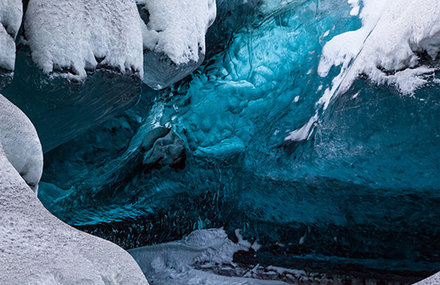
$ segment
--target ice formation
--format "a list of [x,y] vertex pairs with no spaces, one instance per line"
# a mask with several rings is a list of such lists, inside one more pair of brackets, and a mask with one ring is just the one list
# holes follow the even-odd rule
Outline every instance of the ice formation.
[[43,170],[43,157],[41,145],[36,131],[33,125],[23,112],[15,106],[0,94],[0,143],[3,147],[6,157],[15,169],[32,189],[36,192]]
[[[323,49],[323,55],[318,69],[320,76],[327,76],[332,66],[341,66],[341,72],[333,81],[333,87],[323,97],[321,102],[326,105],[335,92],[345,93],[360,74],[364,74],[371,80],[379,84],[387,84],[396,86],[403,94],[410,94],[417,88],[427,83],[427,78],[433,75],[435,69],[422,63],[421,54],[426,53],[430,58],[435,59],[440,49],[440,2],[433,0],[425,0],[421,1],[413,0],[393,1],[369,0],[363,2],[363,7],[359,15],[362,20],[362,27],[355,31],[346,32],[333,38]],[[359,1],[349,1],[353,6],[352,14],[357,14],[359,10]]]
[[186,76],[198,67],[202,62],[206,53],[205,34],[214,21],[216,16],[216,5],[215,0],[199,0],[195,1],[191,0],[137,0],[140,12],[144,22],[143,27],[144,59],[144,82],[153,88],[160,89],[164,88]]
[[93,70],[100,66],[113,68],[123,73],[127,72],[137,74],[141,77],[143,76],[142,54],[142,34],[139,15],[134,0],[126,1],[115,1],[111,0],[103,1],[96,0],[88,1],[53,0],[49,1],[43,0],[30,0],[27,8],[24,25],[27,40],[32,52],[32,59],[44,72],[81,80],[87,77],[87,70]]
[[137,284],[148,284],[140,269],[127,252],[112,243],[89,235],[70,227],[59,220],[47,211],[19,174],[20,168],[26,163],[22,171],[29,171],[22,174],[29,184],[35,183],[41,171],[42,153],[36,133],[31,124],[24,114],[2,97],[0,97],[0,202],[0,242],[1,246],[0,257],[0,284],[70,284],[124,284],[128,285]]

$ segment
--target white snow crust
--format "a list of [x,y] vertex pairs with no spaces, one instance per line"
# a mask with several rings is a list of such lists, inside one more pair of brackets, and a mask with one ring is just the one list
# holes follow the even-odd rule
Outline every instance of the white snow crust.
[[196,269],[192,266],[196,263],[206,266],[228,264],[232,264],[233,254],[239,250],[248,250],[252,245],[248,242],[240,239],[239,243],[234,243],[228,239],[227,235],[223,229],[211,229],[207,230],[196,230],[187,237],[180,241],[172,242],[129,250],[129,253],[133,256],[140,266],[145,274],[155,285],[166,285],[171,284],[175,285],[198,284],[221,285],[285,285],[285,282],[269,280],[261,280],[253,278],[224,276],[200,269]]
[[[327,90],[320,103],[327,105],[331,97],[337,92],[344,92],[348,89],[359,74],[364,73],[373,81],[379,84],[388,84],[396,86],[403,94],[410,94],[417,88],[426,83],[426,75],[432,74],[434,70],[419,64],[419,58],[416,53],[425,51],[430,57],[435,58],[440,50],[440,1],[434,0],[364,0],[362,9],[359,16],[362,20],[362,27],[358,30],[344,33],[335,37],[324,46],[318,71],[321,76],[327,76],[332,66],[342,66],[341,73],[333,81],[333,86],[331,90]],[[359,0],[349,0],[348,2],[353,5],[352,15],[357,15],[360,7]]]
[[205,35],[208,29],[214,21],[216,16],[216,4],[215,0],[137,0],[138,4],[144,6],[150,14],[148,23],[143,25],[143,40],[144,48],[159,53],[164,53],[177,65],[186,64],[192,61],[199,62],[199,51],[204,55],[206,51],[205,40]]
[[46,73],[50,73],[55,70],[69,69],[73,72],[61,73],[59,75],[80,80],[86,77],[86,69],[95,69],[98,64],[97,59],[102,59],[101,64],[115,68],[121,71],[134,71],[143,77],[143,45],[141,25],[141,20],[134,0],[119,1],[111,0],[30,0],[28,6],[24,22],[28,43],[31,49],[33,61]]
[[15,61],[15,57],[16,49],[14,40],[19,30],[21,24],[23,11],[22,10],[22,1],[16,0],[0,0],[0,23],[3,25],[0,25],[0,67],[10,71],[14,71]]
[[0,143],[3,147],[6,157],[15,169],[32,189],[36,191],[43,171],[43,154],[41,145],[36,131],[32,123],[22,111],[0,94]]
[[15,285],[29,284],[38,285],[75,285],[79,284],[126,285],[148,284],[142,272],[131,256],[125,251],[112,243],[79,231],[65,224],[48,212],[32,192],[8,160],[0,143],[0,277],[0,284]]

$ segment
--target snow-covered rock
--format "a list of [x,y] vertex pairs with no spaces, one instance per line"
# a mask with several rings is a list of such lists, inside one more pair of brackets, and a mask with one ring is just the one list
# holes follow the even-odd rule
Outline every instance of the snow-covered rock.
[[[46,210],[9,161],[1,143],[0,148],[0,279],[0,284],[16,285],[27,284],[63,284],[67,285],[86,284],[124,284],[129,285],[148,284],[140,268],[127,252],[112,243],[79,231],[63,223]],[[24,145],[29,137],[27,133],[22,138]],[[0,139],[6,139],[1,128],[3,137]],[[5,109],[3,102],[0,108]],[[17,114],[20,120],[21,114]],[[29,138],[34,139],[33,134]]]
[[141,20],[134,0],[123,1],[105,0],[80,0],[76,1],[64,0],[30,0],[27,9],[24,23],[26,38],[31,49],[34,62],[47,74],[59,75],[80,80],[84,79],[87,75],[87,70],[93,70],[98,67],[102,66],[115,69],[123,73],[128,72],[138,74],[141,78],[143,73],[142,56],[143,47],[142,42]]
[[[358,30],[344,33],[335,37],[324,46],[323,53],[318,70],[321,76],[327,76],[332,66],[342,66],[341,74],[333,80],[334,86],[324,97],[322,103],[327,103],[336,91],[343,92],[348,89],[359,74],[367,75],[369,79],[377,83],[394,85],[404,94],[412,93],[418,87],[426,83],[425,75],[434,73],[434,69],[420,64],[420,53],[425,53],[432,58],[435,58],[440,50],[440,2],[436,0],[404,0],[400,1],[382,0],[365,0],[359,16],[362,20],[362,27]],[[358,0],[348,0],[353,6],[352,14],[357,15],[360,9],[360,4]]]
[[138,7],[143,21],[144,69],[144,82],[151,87],[157,89],[162,89],[183,78],[193,71],[202,63],[206,51],[205,40],[205,35],[208,29],[214,21],[216,16],[216,5],[215,0],[137,0]]
[[31,122],[22,111],[0,94],[0,143],[3,147],[6,157],[15,169],[32,189],[36,191],[42,174],[43,166],[43,157],[41,145],[36,131]]
[[14,41],[20,27],[22,19],[22,1],[16,0],[0,0],[0,70],[0,89],[1,89],[8,85],[12,79],[15,62],[15,57],[16,47]]

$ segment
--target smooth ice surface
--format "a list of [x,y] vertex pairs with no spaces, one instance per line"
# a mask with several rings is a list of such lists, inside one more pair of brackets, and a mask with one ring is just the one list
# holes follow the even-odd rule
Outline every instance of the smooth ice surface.
[[[125,284],[129,285],[138,284],[148,284],[138,266],[126,251],[111,243],[86,234],[68,226],[49,213],[37,199],[32,191],[24,182],[8,160],[0,144],[0,244],[2,249],[0,253],[0,284],[64,284],[68,285],[85,284]],[[26,136],[21,138],[26,141]]]
[[109,0],[105,1],[95,0],[89,1],[83,0],[79,1],[61,0],[30,0],[26,12],[24,26],[27,40],[32,52],[32,58],[39,67],[46,73],[69,78],[84,79],[87,74],[86,70],[92,70],[99,66],[110,66],[122,72],[136,73],[141,77],[143,76],[142,53],[142,41],[141,20],[134,0],[124,1]]
[[202,62],[206,53],[205,34],[214,21],[216,16],[216,5],[215,0],[199,0],[195,1],[189,0],[137,0],[143,19],[143,42],[145,54],[144,62],[145,66],[144,70],[145,74],[144,78],[144,82],[153,88],[162,89],[179,80],[186,76],[198,67]]
[[6,157],[15,169],[32,189],[36,192],[43,170],[43,157],[41,145],[36,131],[31,122],[21,110],[15,106],[0,94],[0,142],[3,148]]
[[[435,70],[421,61],[421,54],[425,53],[434,60],[439,52],[440,40],[440,3],[435,0],[418,1],[414,0],[393,1],[369,0],[363,2],[363,7],[360,13],[363,25],[360,29],[341,34],[333,38],[323,49],[323,55],[318,69],[320,76],[327,76],[332,66],[342,66],[341,73],[333,80],[334,86],[327,93],[346,92],[358,75],[363,74],[376,83],[394,85],[404,94],[410,94],[417,88],[427,83],[427,77],[431,77]],[[327,105],[332,95],[328,94],[322,98]],[[358,1],[348,1],[353,4],[356,12],[359,8]]]

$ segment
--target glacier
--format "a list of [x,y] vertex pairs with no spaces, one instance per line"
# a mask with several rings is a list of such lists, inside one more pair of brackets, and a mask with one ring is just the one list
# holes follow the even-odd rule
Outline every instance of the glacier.
[[[3,14],[11,16],[3,26],[6,33],[0,58],[2,93],[31,119],[40,137],[44,154],[44,168],[38,190],[38,199],[52,214],[75,228],[111,241],[129,251],[153,284],[186,284],[190,283],[227,284],[345,283],[406,284],[417,282],[440,270],[439,248],[436,242],[439,232],[439,103],[440,4],[435,0],[380,1],[376,0],[222,0],[174,1],[139,0],[120,3],[113,1],[49,1],[31,0],[21,8],[21,3],[5,0],[2,9],[16,9]],[[41,172],[41,150],[16,136],[8,143],[9,123],[0,128],[6,157],[30,186],[36,189]],[[23,172],[23,156],[29,159],[29,152],[38,155],[31,159],[35,173]],[[18,143],[31,150],[16,154],[6,147]],[[436,284],[437,274],[419,284]],[[0,97],[0,106],[9,106],[9,101]],[[128,258],[125,252],[113,247],[117,254]],[[9,114],[0,114],[2,122],[7,121]],[[75,230],[76,240],[84,235]]]

